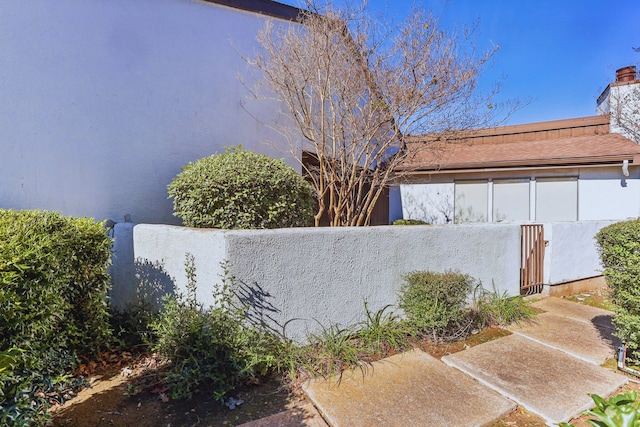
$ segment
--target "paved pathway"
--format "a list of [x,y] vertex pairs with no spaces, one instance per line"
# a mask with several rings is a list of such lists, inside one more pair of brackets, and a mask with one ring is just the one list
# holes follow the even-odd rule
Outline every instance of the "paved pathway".
[[[609,395],[628,380],[624,377],[598,365],[614,355],[616,343],[612,336],[611,313],[556,298],[547,298],[533,304],[547,312],[537,316],[535,323],[509,328],[514,334],[445,357],[440,361],[416,349],[375,363],[364,371],[357,370],[345,373],[339,383],[334,380],[313,380],[304,388],[319,412],[331,427],[384,426],[478,426],[488,423],[513,409],[517,404],[545,419],[549,425],[568,420],[590,406],[592,401],[587,394]],[[305,416],[287,424],[283,414],[254,422],[251,426],[275,427],[316,426],[326,425],[314,408],[306,408]]]

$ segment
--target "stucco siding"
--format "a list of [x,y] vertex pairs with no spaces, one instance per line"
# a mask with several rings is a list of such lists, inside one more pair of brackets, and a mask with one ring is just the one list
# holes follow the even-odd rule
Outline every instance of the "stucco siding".
[[187,0],[56,0],[4,1],[0,7],[0,92],[4,96],[0,108],[0,135],[3,151],[0,161],[0,207],[20,209],[35,208],[60,211],[64,214],[122,221],[127,213],[136,222],[177,224],[165,188],[186,163],[238,145],[279,158],[286,157],[286,148],[278,147],[279,137],[247,113],[241,103],[246,103],[267,123],[278,107],[271,103],[251,104],[247,88],[237,79],[240,73],[253,84],[247,73],[248,67],[240,55],[252,55],[256,47],[256,34],[267,18],[257,14],[209,3]]
[[618,220],[638,217],[640,213],[640,167],[636,166],[629,167],[629,177],[625,177],[622,173],[622,165],[615,167],[603,169],[585,168],[580,171],[579,184],[579,220],[598,220],[607,219]]

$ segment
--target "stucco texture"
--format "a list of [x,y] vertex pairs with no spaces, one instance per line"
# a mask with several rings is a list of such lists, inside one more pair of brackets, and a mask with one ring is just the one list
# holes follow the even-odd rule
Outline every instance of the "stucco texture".
[[376,311],[388,304],[395,304],[404,275],[414,270],[459,271],[479,279],[485,287],[514,295],[519,294],[519,225],[397,226],[354,228],[308,228],[248,231],[197,230],[182,227],[155,225],[138,225],[133,228],[135,261],[141,265],[152,266],[170,280],[175,289],[182,289],[186,284],[184,257],[187,252],[194,254],[199,287],[198,296],[206,303],[211,303],[210,293],[212,284],[219,283],[222,263],[226,264],[230,275],[234,277],[236,287],[254,308],[253,313],[280,331],[286,325],[286,336],[302,338],[330,324],[351,325],[364,319],[364,300],[368,302],[370,310]]
[[[27,2],[5,1],[0,6],[0,91],[4,99],[0,106],[0,134],[3,150],[0,160],[0,208],[58,210],[66,215],[85,216],[119,222],[129,213],[133,222],[176,224],[181,222],[172,215],[172,203],[167,197],[167,186],[188,162],[223,151],[224,147],[242,144],[247,149],[287,160],[288,145],[264,123],[270,123],[279,109],[273,102],[251,102],[248,88],[254,84],[243,56],[251,56],[257,48],[256,34],[265,24],[265,16],[205,2],[184,0],[56,0],[31,0]],[[238,78],[244,76],[247,87]],[[276,25],[289,23],[276,20]]]

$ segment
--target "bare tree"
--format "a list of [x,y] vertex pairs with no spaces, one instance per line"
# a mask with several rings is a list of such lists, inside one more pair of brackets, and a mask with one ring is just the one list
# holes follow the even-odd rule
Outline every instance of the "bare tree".
[[281,114],[289,118],[273,126],[289,141],[291,152],[316,189],[318,204],[315,220],[316,227],[325,216],[332,226],[353,226],[368,225],[376,202],[393,178],[398,166],[407,159],[403,138],[411,134],[437,134],[439,141],[445,140],[455,131],[487,126],[496,110],[491,100],[497,89],[483,97],[476,93],[478,80],[497,48],[478,54],[474,41],[476,30],[466,28],[450,33],[441,30],[436,16],[416,7],[403,24],[390,27],[370,17],[363,6],[355,10],[318,9],[310,4],[309,11],[302,14],[299,24],[279,28],[269,22],[257,37],[262,49],[249,62],[260,70],[261,82],[254,93],[260,98],[274,96],[285,106]]

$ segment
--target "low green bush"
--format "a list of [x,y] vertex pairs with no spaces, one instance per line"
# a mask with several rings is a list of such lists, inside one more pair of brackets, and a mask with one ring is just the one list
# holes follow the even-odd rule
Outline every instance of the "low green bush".
[[[583,414],[594,417],[586,421],[592,426],[597,427],[640,427],[640,415],[638,395],[636,391],[631,391],[619,394],[607,399],[595,394],[589,394],[596,406],[589,410],[584,411]],[[559,423],[560,427],[573,427],[573,425],[568,423]]]
[[315,200],[313,189],[300,174],[280,160],[242,149],[238,147],[188,164],[168,187],[168,195],[174,199],[174,215],[181,218],[185,226],[205,228],[244,229],[252,228],[263,229],[306,226],[311,225]]
[[199,387],[204,387],[217,399],[222,399],[224,395],[250,377],[265,374],[278,363],[273,353],[279,348],[280,342],[277,337],[265,329],[248,321],[247,308],[239,307],[228,278],[220,285],[214,288],[213,295],[216,305],[211,307],[205,307],[196,300],[196,275],[193,256],[188,255],[185,265],[188,279],[186,294],[179,293],[165,298],[163,311],[151,327],[157,338],[155,349],[162,356],[170,361],[170,368],[165,378],[166,384],[170,386],[172,398],[177,399],[189,398]]
[[110,261],[111,241],[102,225],[90,219],[65,217],[55,212],[0,210],[0,320],[0,352],[15,348],[23,350],[18,354],[13,354],[14,359],[11,370],[3,373],[0,379],[3,401],[0,411],[0,419],[12,425],[22,425],[17,420],[28,424],[40,417],[46,409],[33,395],[33,391],[44,384],[51,385],[60,382],[65,373],[76,366],[79,356],[93,356],[109,341],[111,332],[107,307],[107,293],[110,283],[107,270]]
[[401,288],[399,296],[399,306],[404,312],[410,325],[422,334],[436,338],[443,338],[456,336],[459,330],[468,322],[470,297],[472,291],[477,285],[477,281],[470,276],[454,272],[438,273],[427,271],[414,271],[404,277],[405,282]]
[[616,327],[616,335],[624,342],[628,344],[628,358],[635,363],[640,363],[640,219],[633,220],[616,223],[603,228],[596,234],[596,241],[602,263],[604,267],[603,272],[610,290],[610,294],[614,307],[614,323]]
[[113,344],[122,349],[133,351],[139,350],[144,351],[154,344],[157,338],[150,325],[157,320],[160,315],[159,310],[146,300],[138,299],[122,309],[112,310],[110,314],[111,318],[111,327],[113,331]]
[[392,225],[431,225],[427,222],[422,220],[414,219],[396,219],[398,220],[393,221]]

